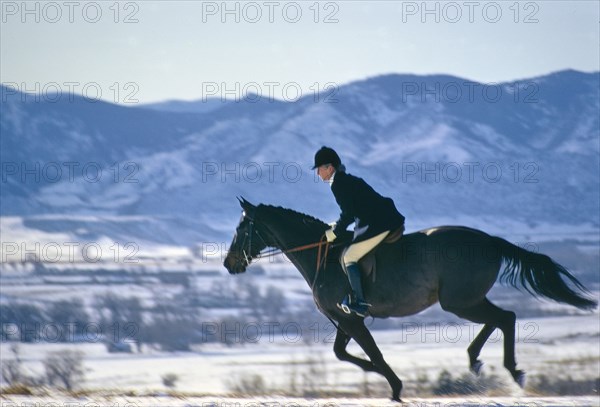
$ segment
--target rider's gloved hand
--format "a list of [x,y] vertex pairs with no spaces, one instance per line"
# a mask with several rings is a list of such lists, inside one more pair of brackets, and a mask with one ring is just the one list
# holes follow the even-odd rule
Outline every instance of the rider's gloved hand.
[[335,229],[336,225],[337,227],[337,222],[331,222],[327,224],[331,227],[329,228]]
[[325,234],[328,242],[333,242],[336,238],[336,236],[333,230],[333,227],[332,229],[326,230]]

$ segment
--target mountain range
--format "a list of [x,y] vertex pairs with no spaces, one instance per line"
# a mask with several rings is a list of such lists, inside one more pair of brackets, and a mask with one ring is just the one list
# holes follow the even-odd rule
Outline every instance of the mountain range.
[[[241,212],[235,196],[243,196],[252,202],[286,206],[333,222],[340,212],[327,185],[318,180],[311,169],[314,152],[324,144],[337,149],[348,171],[363,178],[383,195],[390,196],[407,219],[408,231],[442,222],[472,226],[510,235],[521,231],[538,236],[586,233],[598,239],[600,196],[600,72],[588,73],[569,70],[506,83],[484,84],[446,75],[382,75],[338,86],[333,93],[306,96],[292,102],[253,97],[223,102],[218,99],[191,102],[175,101],[130,107],[77,97],[56,100],[37,99],[3,85],[0,122],[2,170],[0,216],[21,218],[25,230],[62,234],[82,242],[103,239],[139,241],[188,246],[204,242],[229,242]],[[5,223],[3,236],[14,236]]]

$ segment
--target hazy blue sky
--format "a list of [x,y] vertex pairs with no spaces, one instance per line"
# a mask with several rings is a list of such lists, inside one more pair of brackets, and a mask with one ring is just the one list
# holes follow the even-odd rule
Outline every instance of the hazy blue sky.
[[455,2],[389,1],[272,1],[242,2],[165,1],[27,2],[2,0],[0,81],[5,84],[18,83],[21,90],[51,90],[57,84],[63,92],[83,93],[83,87],[91,98],[99,89],[103,99],[124,103],[128,99],[146,102],[170,99],[199,99],[205,94],[223,96],[228,90],[258,90],[280,99],[294,96],[298,86],[306,95],[316,83],[322,88],[327,82],[339,85],[355,80],[386,73],[445,73],[487,83],[532,77],[567,68],[589,71],[600,70],[600,1],[460,1]]

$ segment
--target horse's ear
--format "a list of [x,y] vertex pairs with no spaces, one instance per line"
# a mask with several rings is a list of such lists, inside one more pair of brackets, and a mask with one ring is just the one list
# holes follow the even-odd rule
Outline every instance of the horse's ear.
[[244,210],[249,211],[249,210],[254,208],[254,205],[253,205],[243,197],[237,197],[237,198],[240,203],[240,205]]

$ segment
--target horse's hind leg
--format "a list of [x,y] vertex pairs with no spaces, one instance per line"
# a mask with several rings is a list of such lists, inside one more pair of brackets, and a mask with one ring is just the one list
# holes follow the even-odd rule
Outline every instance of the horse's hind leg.
[[514,312],[504,310],[494,305],[485,297],[482,302],[472,306],[466,307],[453,306],[448,304],[441,303],[442,308],[460,317],[478,323],[486,324],[469,348],[469,354],[472,364],[474,355],[477,363],[477,356],[483,345],[496,327],[502,331],[504,336],[504,366],[511,374],[514,380],[522,387],[524,384],[524,372],[516,369],[515,350],[515,328],[516,316]]
[[497,328],[494,326],[489,324],[485,324],[481,331],[477,336],[472,342],[468,348],[468,352],[471,371],[476,374],[479,375],[481,369],[483,364],[478,358],[480,354],[482,348],[493,332]]
[[392,400],[400,401],[400,394],[402,387],[402,382],[385,361],[382,354],[374,340],[370,332],[365,326],[361,319],[360,322],[356,322],[349,324],[345,324],[342,328],[348,335],[352,337],[365,352],[376,369],[375,371],[381,374],[386,378],[392,389]]

